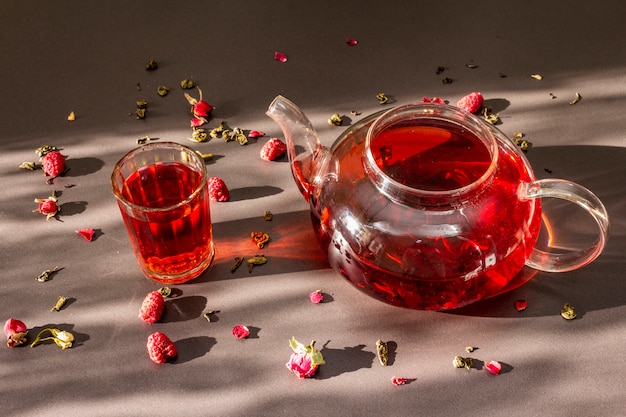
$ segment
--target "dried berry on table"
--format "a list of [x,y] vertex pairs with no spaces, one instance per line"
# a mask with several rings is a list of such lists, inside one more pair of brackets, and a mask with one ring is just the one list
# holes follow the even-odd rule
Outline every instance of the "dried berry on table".
[[209,195],[210,201],[217,202],[224,202],[229,200],[229,190],[225,183],[221,178],[217,177],[208,177]]
[[474,114],[478,112],[484,103],[484,99],[483,95],[479,92],[473,92],[460,99],[457,103],[457,107],[458,107],[470,113]]
[[272,138],[267,142],[265,143],[261,149],[260,154],[261,159],[269,161],[275,160],[281,156],[285,153],[287,149],[286,144],[277,138]]
[[158,291],[152,291],[146,295],[141,305],[138,317],[145,322],[151,324],[156,322],[160,319],[165,307],[164,298],[162,294]]
[[288,369],[298,376],[300,379],[313,377],[316,373],[320,365],[326,364],[325,363],[323,356],[314,346],[315,342],[314,340],[308,345],[304,345],[292,337],[292,338],[289,342],[293,351],[286,365]]
[[10,348],[24,344],[27,340],[26,337],[28,330],[26,325],[21,321],[13,318],[9,318],[4,325],[4,333],[7,338],[7,346]]
[[66,158],[58,151],[50,151],[46,152],[44,151],[41,159],[42,169],[46,175],[54,178],[62,174],[65,170],[65,164]]
[[249,328],[243,325],[237,325],[233,327],[231,331],[234,337],[238,339],[241,339],[249,337],[250,333]]
[[161,332],[155,332],[148,337],[147,346],[148,353],[150,358],[154,363],[161,364],[165,363],[169,359],[173,358],[177,356],[177,349],[175,345],[168,336]]
[[[47,328],[40,331],[33,342],[30,346],[34,347],[42,342],[51,340],[59,347],[64,350],[72,347],[73,343],[75,339],[73,334],[68,331],[56,328]],[[52,335],[51,336],[45,337],[41,337],[48,332]]]

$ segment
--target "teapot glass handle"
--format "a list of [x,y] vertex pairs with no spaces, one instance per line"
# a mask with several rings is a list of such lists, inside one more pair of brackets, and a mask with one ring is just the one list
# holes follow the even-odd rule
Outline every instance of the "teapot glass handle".
[[582,186],[566,180],[556,179],[544,179],[527,184],[523,198],[538,198],[547,197],[564,199],[578,205],[593,217],[599,227],[599,236],[592,245],[587,248],[563,254],[546,252],[535,247],[526,262],[526,265],[539,270],[549,272],[565,272],[580,268],[595,260],[601,253],[608,237],[609,222],[607,210],[597,196]]

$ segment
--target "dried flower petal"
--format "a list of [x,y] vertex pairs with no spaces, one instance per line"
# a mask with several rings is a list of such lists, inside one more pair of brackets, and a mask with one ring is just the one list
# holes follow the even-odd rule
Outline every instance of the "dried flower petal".
[[248,327],[241,325],[237,325],[232,328],[232,334],[233,334],[235,338],[240,339],[247,338],[250,334]]
[[356,39],[348,38],[346,40],[347,45],[351,46],[355,46],[359,43],[358,42]]
[[201,126],[207,123],[207,119],[206,119],[203,117],[195,117],[190,120],[190,126],[194,128],[196,128]]
[[287,62],[287,58],[286,54],[279,52],[275,52],[274,57],[275,60],[282,62]]
[[249,138],[256,138],[265,136],[265,133],[255,130],[253,130],[249,132],[248,135]]
[[76,230],[75,232],[80,235],[88,241],[90,242],[92,241],[95,234],[95,230],[92,228],[85,228],[87,229]]
[[527,308],[528,304],[526,300],[520,299],[522,300],[516,300],[514,304],[515,308],[518,312],[524,311]]
[[502,366],[499,362],[495,361],[489,361],[485,362],[485,368],[490,372],[495,375],[497,375],[501,372]]
[[324,297],[321,291],[322,290],[318,290],[311,292],[309,295],[310,301],[315,304],[317,304],[321,303],[324,299]]
[[391,382],[394,386],[403,385],[407,383],[406,379],[402,377],[398,377],[394,376],[391,378]]

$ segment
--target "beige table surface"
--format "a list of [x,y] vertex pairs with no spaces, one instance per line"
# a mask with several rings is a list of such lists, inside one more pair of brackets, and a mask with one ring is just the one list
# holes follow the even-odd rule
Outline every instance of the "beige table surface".
[[[154,415],[232,416],[455,416],[617,416],[626,414],[626,243],[626,34],[624,2],[492,1],[473,2],[431,1],[111,1],[107,2],[4,0],[0,4],[0,320],[15,317],[28,324],[30,341],[43,326],[58,326],[76,334],[76,346],[64,351],[51,344],[0,350],[0,409],[5,416],[131,416]],[[500,296],[454,312],[413,311],[385,305],[358,291],[328,267],[310,228],[307,204],[298,192],[285,159],[269,163],[258,158],[265,137],[243,146],[218,140],[200,144],[190,143],[189,108],[178,82],[192,78],[215,107],[209,128],[224,120],[230,125],[282,137],[282,132],[264,113],[272,98],[281,93],[302,107],[328,146],[346,127],[330,127],[325,121],[336,111],[353,122],[381,109],[375,94],[383,92],[392,98],[389,107],[435,96],[454,102],[471,91],[480,91],[499,114],[503,133],[524,132],[533,147],[526,153],[539,177],[567,178],[592,189],[605,203],[611,218],[611,238],[602,256],[583,269],[563,274],[538,273],[526,285]],[[116,161],[144,135],[191,145],[216,157],[207,165],[211,175],[222,177],[231,189],[231,201],[212,205],[217,258],[210,272],[192,283],[177,286],[161,322],[147,326],[136,317],[144,294],[160,286],[141,276],[109,186],[109,176]],[[327,362],[313,379],[300,380],[286,369],[292,335],[304,342],[315,339]],[[33,151],[44,143],[58,146],[68,157],[69,172],[48,185],[41,173],[19,169],[20,162],[37,160]],[[253,230],[266,229],[273,238],[265,252],[270,262],[250,273],[245,269],[229,272],[234,257],[254,255],[247,236]],[[145,346],[148,334],[158,330],[168,334],[179,348],[177,360],[160,366],[149,361]],[[50,222],[36,212],[34,199],[48,196],[58,190],[62,212]],[[378,365],[374,342],[380,338],[395,343],[390,367]],[[451,361],[469,345],[477,347],[473,370],[454,369]],[[566,322],[558,313],[566,301],[577,307],[578,319]],[[240,323],[252,330],[250,339],[235,340],[230,329]],[[483,368],[486,360],[502,361],[505,372],[495,377]],[[56,266],[63,267],[49,282],[37,282],[37,274]],[[134,118],[135,101],[148,100],[147,118]],[[325,304],[310,304],[308,293],[319,289],[328,295]],[[74,230],[92,227],[98,232],[93,242],[84,241]],[[71,300],[61,312],[49,312],[60,294]],[[512,306],[516,299],[527,299],[528,309],[520,314]],[[155,94],[159,84],[172,87],[166,98]],[[406,386],[392,386],[391,376],[408,378]],[[209,309],[219,310],[210,324],[201,315]],[[155,58],[160,68],[149,73],[144,66]],[[262,221],[265,209],[275,213],[272,223]],[[274,61],[275,51],[287,54],[288,62]],[[570,106],[577,91],[584,99]],[[580,220],[564,214],[564,224]],[[74,123],[66,120],[71,110],[77,115]],[[347,46],[346,38],[357,39],[357,46]]]

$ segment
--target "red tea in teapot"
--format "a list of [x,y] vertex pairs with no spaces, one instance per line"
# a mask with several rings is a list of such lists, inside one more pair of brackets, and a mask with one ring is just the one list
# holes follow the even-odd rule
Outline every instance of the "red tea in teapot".
[[[521,270],[536,241],[541,223],[539,200],[518,200],[519,180],[531,181],[531,175],[524,160],[513,148],[501,147],[498,151],[498,163],[493,175],[483,178],[492,163],[492,156],[486,145],[472,133],[453,124],[402,125],[380,132],[371,142],[370,147],[377,165],[387,177],[416,191],[441,192],[446,195],[465,189],[461,196],[440,207],[411,207],[384,197],[363,169],[364,132],[348,132],[340,146],[333,150],[338,162],[341,181],[327,182],[320,201],[313,201],[314,206],[325,208],[312,215],[316,233],[328,255],[330,263],[359,288],[387,303],[417,309],[442,310],[456,308],[497,293]],[[332,227],[324,223],[330,218],[336,219]],[[467,187],[481,180],[481,186]]]

